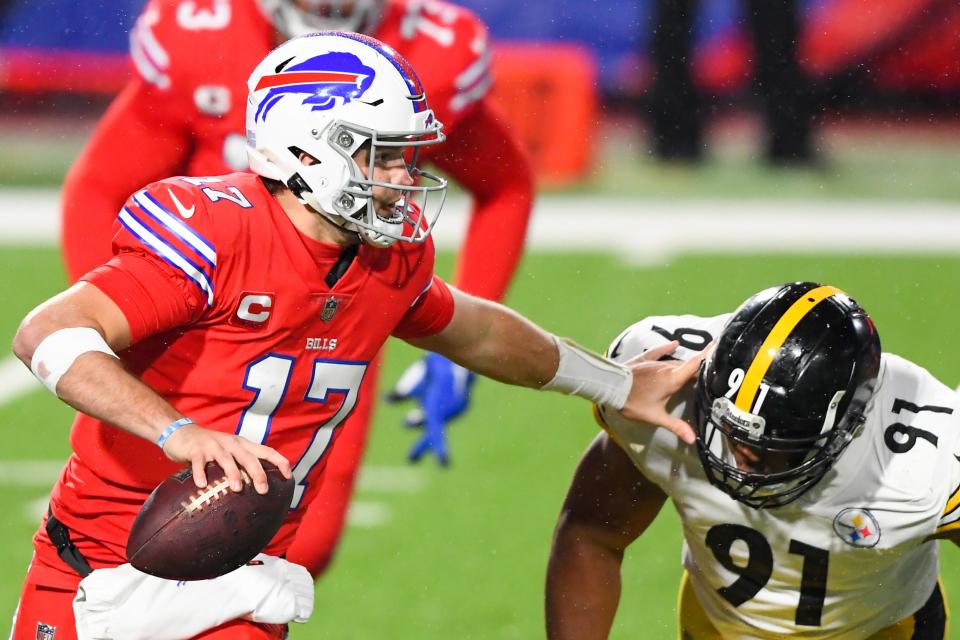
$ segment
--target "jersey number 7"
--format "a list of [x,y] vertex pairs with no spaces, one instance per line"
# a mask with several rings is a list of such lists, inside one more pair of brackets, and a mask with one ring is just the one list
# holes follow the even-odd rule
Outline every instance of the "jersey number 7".
[[[291,470],[296,483],[290,509],[295,510],[300,506],[307,485],[306,479],[310,472],[322,458],[328,448],[335,430],[352,411],[357,403],[359,389],[368,363],[360,362],[314,359],[311,380],[304,397],[305,401],[326,404],[331,401],[330,393],[343,394],[340,406],[327,421],[317,426],[309,444]],[[265,443],[270,432],[272,418],[284,399],[296,361],[295,357],[276,354],[269,354],[250,363],[246,370],[243,387],[255,393],[254,399],[241,416],[236,434],[256,443]]]

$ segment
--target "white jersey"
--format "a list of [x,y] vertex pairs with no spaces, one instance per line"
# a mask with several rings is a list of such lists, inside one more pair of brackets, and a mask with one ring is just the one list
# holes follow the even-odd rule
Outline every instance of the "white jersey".
[[[705,612],[721,635],[732,638],[864,638],[916,612],[932,593],[938,576],[938,543],[925,541],[932,535],[960,527],[960,397],[922,368],[896,355],[882,354],[879,386],[862,430],[823,479],[796,501],[775,509],[756,510],[738,502],[708,483],[695,446],[686,445],[666,429],[630,422],[614,411],[599,409],[609,433],[648,479],[660,486],[671,499],[681,519],[685,541],[684,561],[693,590]],[[686,360],[720,333],[729,315],[706,318],[691,316],[650,317],[629,327],[610,347],[610,356],[622,362],[675,338],[682,343],[675,356]],[[673,412],[693,424],[691,387],[679,396]]]

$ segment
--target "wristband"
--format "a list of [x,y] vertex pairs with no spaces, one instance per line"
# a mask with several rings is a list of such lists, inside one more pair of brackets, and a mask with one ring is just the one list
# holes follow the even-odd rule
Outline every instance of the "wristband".
[[540,389],[556,391],[585,398],[597,404],[620,410],[626,403],[633,381],[632,373],[629,368],[590,351],[571,341],[553,336],[559,355],[559,365],[554,377]]
[[57,330],[45,337],[37,346],[31,359],[31,370],[44,386],[56,395],[56,386],[60,379],[71,367],[78,357],[88,352],[99,352],[115,358],[117,357],[99,332],[89,327],[71,327]]
[[196,424],[191,418],[184,417],[175,421],[165,428],[157,440],[157,444],[162,450],[166,442],[171,435],[180,428],[189,424]]

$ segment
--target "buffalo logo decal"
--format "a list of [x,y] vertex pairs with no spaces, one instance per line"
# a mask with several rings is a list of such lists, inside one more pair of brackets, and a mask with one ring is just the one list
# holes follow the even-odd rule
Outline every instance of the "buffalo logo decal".
[[291,94],[304,96],[301,104],[310,105],[313,111],[324,111],[360,98],[376,78],[374,69],[363,64],[356,55],[344,52],[331,52],[310,58],[300,63],[285,67],[281,65],[276,73],[261,77],[254,90],[270,89],[259,105],[254,118],[258,121],[265,119],[272,107],[285,96]]

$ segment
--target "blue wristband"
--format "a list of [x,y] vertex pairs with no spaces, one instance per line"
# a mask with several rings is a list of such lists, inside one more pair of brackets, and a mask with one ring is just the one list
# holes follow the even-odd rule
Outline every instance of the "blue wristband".
[[190,424],[194,424],[194,422],[191,418],[185,417],[175,421],[165,428],[157,440],[157,444],[162,450],[167,440],[175,431],[184,426]]

